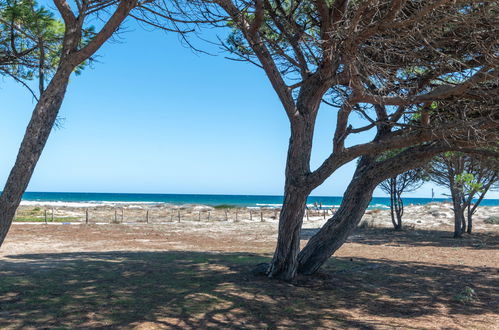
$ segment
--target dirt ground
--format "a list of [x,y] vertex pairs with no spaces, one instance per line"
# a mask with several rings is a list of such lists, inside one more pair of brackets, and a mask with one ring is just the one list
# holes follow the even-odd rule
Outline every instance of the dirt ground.
[[[405,329],[499,329],[499,225],[477,224],[477,233],[458,240],[450,238],[452,227],[418,228],[395,232],[387,228],[360,228],[317,275],[298,278],[295,283],[284,283],[251,274],[254,265],[270,260],[276,240],[277,221],[201,222],[191,221],[161,224],[37,224],[15,223],[0,251],[0,328],[14,329],[65,328],[128,328],[145,329],[168,328],[186,329],[203,328],[351,328],[374,329],[398,328]],[[306,222],[302,233],[302,245],[323,223],[318,219]]]

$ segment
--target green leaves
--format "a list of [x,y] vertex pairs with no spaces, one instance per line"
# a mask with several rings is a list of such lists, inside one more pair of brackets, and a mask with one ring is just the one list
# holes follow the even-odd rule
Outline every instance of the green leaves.
[[467,195],[468,194],[475,192],[482,192],[483,190],[483,184],[477,180],[473,174],[471,173],[462,173],[457,175],[456,174],[455,181],[458,187],[462,189],[463,193]]
[[58,64],[60,51],[64,34],[64,25],[53,17],[52,13],[43,7],[39,7],[36,2],[28,0],[14,1],[8,0],[0,2],[0,74],[8,75],[20,80],[30,80],[36,77],[45,78],[54,71]]

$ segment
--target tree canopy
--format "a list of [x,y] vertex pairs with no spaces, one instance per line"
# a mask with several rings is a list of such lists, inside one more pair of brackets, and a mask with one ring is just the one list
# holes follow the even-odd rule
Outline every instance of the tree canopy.
[[43,91],[45,83],[55,71],[59,62],[59,52],[61,48],[64,34],[64,25],[58,20],[54,18],[52,13],[45,8],[37,5],[35,1],[25,0],[16,1],[10,0],[0,1],[0,74],[8,76],[25,85],[25,81],[36,78],[40,80],[39,92]]
[[[385,175],[379,171],[387,162],[376,160],[379,155],[390,150],[408,148],[396,157],[394,165],[384,170],[392,176],[408,169],[403,158],[420,159],[446,150],[467,148],[474,149],[497,139],[499,113],[496,106],[498,95],[497,49],[499,35],[496,28],[498,3],[490,1],[446,0],[419,1],[413,0],[369,0],[357,1],[341,0],[329,1],[215,0],[210,2],[192,1],[179,3],[179,12],[219,27],[224,22],[231,31],[228,37],[220,37],[220,45],[238,60],[248,61],[262,68],[277,94],[290,121],[291,135],[286,166],[285,202],[281,213],[277,248],[268,271],[269,276],[288,280],[293,278],[300,267],[304,273],[313,272],[340,246],[361,216],[348,205],[343,206],[351,212],[340,212],[330,220],[335,225],[326,225],[298,256],[301,223],[307,195],[340,167],[358,157],[362,158],[352,182],[366,187],[363,192],[354,187],[347,188],[344,199],[362,209],[371,197],[373,189]],[[337,113],[330,155],[315,169],[311,169],[310,162],[315,123],[320,108],[330,108]],[[352,145],[348,141],[353,135],[371,130],[376,137],[369,141]],[[362,124],[354,126],[353,116],[362,118]]]

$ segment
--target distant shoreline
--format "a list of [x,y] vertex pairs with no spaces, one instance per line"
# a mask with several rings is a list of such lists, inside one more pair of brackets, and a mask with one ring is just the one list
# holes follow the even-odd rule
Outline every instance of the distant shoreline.
[[[141,194],[119,193],[76,193],[40,192],[28,192],[24,194],[21,205],[64,207],[124,206],[135,205],[140,206],[171,205],[175,206],[202,205],[213,207],[223,205],[234,207],[248,208],[279,208],[282,206],[283,196],[271,195],[219,195],[197,194]],[[307,202],[309,208],[325,209],[338,208],[341,203],[342,197],[338,196],[310,196]],[[450,202],[450,200],[445,198],[420,198],[408,197],[403,199],[405,204],[424,205],[434,202]],[[389,207],[390,198],[386,197],[373,197],[369,209],[385,209]],[[499,199],[484,199],[481,204],[483,206],[499,206]]]

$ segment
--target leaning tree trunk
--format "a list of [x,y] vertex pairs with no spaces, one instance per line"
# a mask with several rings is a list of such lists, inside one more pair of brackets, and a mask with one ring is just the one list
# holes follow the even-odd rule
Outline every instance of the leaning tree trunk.
[[298,272],[304,274],[314,274],[322,265],[334,252],[340,248],[357,226],[366,210],[372,198],[372,194],[376,186],[382,181],[408,170],[422,165],[437,154],[444,151],[443,147],[428,145],[422,145],[404,151],[393,159],[382,162],[377,162],[371,157],[362,157],[357,167],[354,177],[346,190],[340,207],[333,217],[311,238],[298,257],[299,264]]
[[307,275],[315,273],[322,265],[336,250],[340,248],[361,220],[372,198],[372,193],[379,182],[369,175],[366,166],[370,160],[363,158],[359,164],[352,180],[345,192],[340,206],[335,214],[321,229],[318,233],[311,238],[307,244],[299,254],[298,259],[299,265],[298,272]]
[[61,106],[67,87],[71,69],[60,69],[56,74],[36,105],[33,111],[32,116],[27,128],[18,153],[17,158],[8,178],[0,198],[0,246],[1,246],[11,225],[13,218],[32,175],[38,160],[46,143]]

